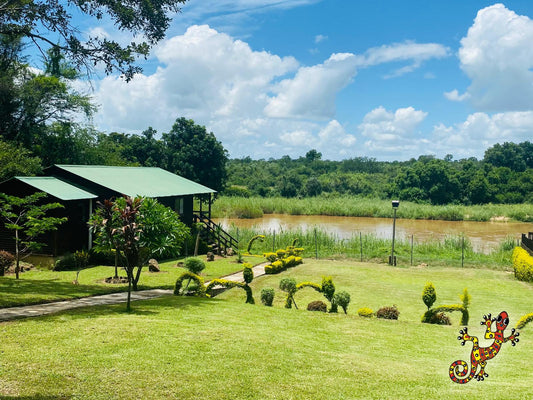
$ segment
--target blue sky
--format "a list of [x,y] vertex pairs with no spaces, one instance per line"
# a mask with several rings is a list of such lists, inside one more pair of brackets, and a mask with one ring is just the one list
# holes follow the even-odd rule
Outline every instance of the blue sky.
[[[117,77],[97,74],[93,95],[100,108],[92,123],[101,130],[137,133],[151,126],[161,132],[168,131],[176,118],[185,116],[213,131],[232,157],[277,158],[286,155],[298,158],[314,147],[330,160],[366,156],[384,160],[403,160],[425,154],[441,157],[451,153],[456,159],[470,157],[482,158],[486,148],[498,142],[533,140],[533,7],[532,1],[510,1],[498,3],[484,1],[302,0],[190,0],[175,17],[166,37],[154,50],[144,65],[144,72],[128,84]],[[80,22],[80,29],[126,41],[130,39],[105,22],[98,26],[88,19]]]

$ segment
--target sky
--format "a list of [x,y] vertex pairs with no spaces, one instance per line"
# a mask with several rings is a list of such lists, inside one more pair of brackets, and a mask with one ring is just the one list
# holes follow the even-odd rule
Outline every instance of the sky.
[[[168,132],[178,117],[189,118],[213,132],[232,158],[250,157],[260,159],[304,156],[311,148],[321,152],[323,159],[338,160],[356,157],[370,157],[385,161],[406,160],[424,155],[482,158],[486,149],[496,143],[533,141],[533,2],[529,0],[512,0],[502,3],[473,0],[371,0],[190,0],[174,18],[166,38],[154,48],[148,60],[140,62],[144,72],[128,83],[115,75],[95,74],[92,95],[99,108],[92,121],[96,128],[108,132],[139,133],[151,126],[160,133]],[[79,20],[80,29],[88,33],[102,35],[126,42],[130,39],[115,29],[110,21]]]

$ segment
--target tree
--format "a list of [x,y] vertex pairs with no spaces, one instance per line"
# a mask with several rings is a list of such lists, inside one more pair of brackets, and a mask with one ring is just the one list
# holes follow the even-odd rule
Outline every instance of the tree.
[[62,61],[62,55],[49,50],[45,63],[49,72],[43,74],[29,68],[21,54],[23,50],[20,38],[0,35],[1,50],[0,55],[0,120],[0,133],[4,140],[11,141],[24,145],[27,149],[38,150],[48,135],[55,133],[48,130],[51,123],[72,125],[71,121],[73,114],[84,114],[89,117],[95,109],[89,96],[83,95],[73,89],[70,82],[79,76],[68,64]]
[[[12,37],[21,37],[34,45],[44,54],[46,49],[51,48],[57,49],[73,62],[77,69],[84,68],[90,72],[95,65],[102,64],[107,74],[118,70],[128,81],[142,69],[133,63],[138,56],[147,57],[152,46],[164,38],[173,14],[180,11],[179,6],[187,0],[160,0],[156,1],[136,0],[82,0],[66,1],[56,0],[52,1],[36,0],[5,0],[0,3],[0,34]],[[86,35],[75,26],[74,16],[79,13],[101,20],[106,16],[113,21],[118,30],[129,32],[144,38],[141,42],[132,41],[127,45],[122,45],[116,41],[95,35]]]
[[196,125],[193,120],[188,120],[184,118],[178,118],[169,132],[162,135],[162,139],[166,162],[164,168],[169,171],[206,186],[217,191],[223,191],[227,179],[226,164],[228,160],[227,152],[212,132],[208,132],[204,126]]
[[15,176],[29,176],[37,174],[41,171],[41,160],[37,157],[32,157],[30,152],[18,145],[5,142],[0,140],[0,183]]
[[171,210],[160,204],[154,199],[138,197],[134,198],[128,197],[112,201],[108,200],[100,203],[96,211],[91,217],[89,223],[93,228],[95,235],[95,251],[107,251],[114,249],[127,275],[128,281],[128,295],[127,310],[131,310],[130,301],[132,288],[136,292],[143,266],[151,256],[174,256],[179,253],[184,243],[189,238],[189,229],[179,220],[179,216]]
[[7,229],[14,231],[16,268],[15,266],[16,279],[19,279],[20,266],[20,262],[24,255],[29,255],[31,251],[38,250],[45,245],[37,240],[39,236],[50,231],[56,230],[59,225],[68,219],[65,217],[47,217],[46,213],[51,210],[63,207],[60,203],[43,203],[39,201],[48,195],[42,192],[37,193],[24,197],[10,196],[0,192],[0,217]]

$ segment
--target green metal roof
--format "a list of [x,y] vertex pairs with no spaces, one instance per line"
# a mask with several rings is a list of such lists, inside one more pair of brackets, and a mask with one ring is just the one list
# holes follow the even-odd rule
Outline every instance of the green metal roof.
[[56,165],[56,167],[64,170],[117,192],[125,195],[132,196],[160,197],[215,193],[216,191],[162,169],[154,167],[136,167],[102,166],[64,165]]
[[97,196],[67,183],[54,177],[14,177],[17,179],[37,189],[62,200],[71,200],[90,199],[97,198]]

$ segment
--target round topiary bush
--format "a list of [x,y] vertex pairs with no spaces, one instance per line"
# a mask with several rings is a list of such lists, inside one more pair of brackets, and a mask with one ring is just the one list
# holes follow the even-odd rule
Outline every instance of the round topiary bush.
[[201,271],[205,269],[205,263],[201,260],[197,258],[191,257],[192,258],[187,258],[184,263],[185,268],[189,271],[195,274],[199,274]]
[[275,295],[275,291],[273,288],[269,287],[267,288],[263,288],[261,291],[261,302],[266,306],[272,306]]
[[333,301],[334,303],[342,308],[345,314],[347,314],[347,309],[351,299],[350,294],[345,291],[340,291],[336,293],[335,293],[333,297]]
[[327,306],[324,302],[317,300],[319,301],[314,301],[308,304],[307,309],[308,311],[312,311],[327,312]]
[[383,307],[378,310],[376,314],[377,318],[389,319],[394,320],[398,320],[399,315],[400,313],[395,305],[391,306],[393,307]]

